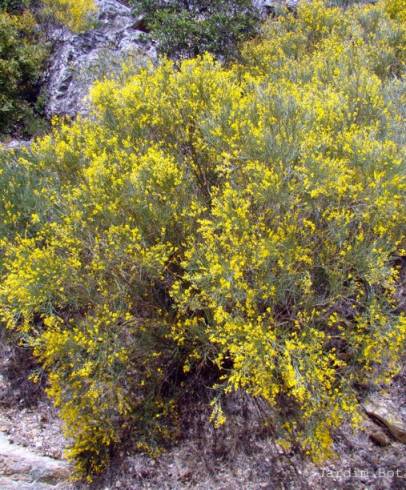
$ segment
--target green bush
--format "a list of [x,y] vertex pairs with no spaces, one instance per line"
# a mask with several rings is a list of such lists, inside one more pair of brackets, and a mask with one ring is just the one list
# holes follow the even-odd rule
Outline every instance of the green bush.
[[0,12],[1,10],[5,11],[12,12],[20,11],[28,7],[30,3],[30,0],[0,0]]
[[[92,91],[93,105],[91,116],[60,126],[21,155],[5,155],[0,163],[0,185],[9,189],[0,202],[7,219],[1,242],[3,260],[0,285],[0,316],[4,325],[31,345],[50,378],[48,392],[58,406],[72,445],[69,453],[80,473],[89,474],[104,469],[115,446],[125,441],[152,452],[178,435],[177,402],[192,383],[197,392],[208,383],[212,391],[213,423],[218,426],[225,422],[221,401],[230,392],[240,390],[266,401],[275,413],[272,423],[281,445],[291,444],[319,460],[331,455],[333,431],[346,420],[358,422],[358,386],[389,380],[404,350],[406,318],[397,311],[396,287],[399,276],[398,256],[404,256],[405,177],[404,110],[397,97],[404,97],[406,25],[386,13],[382,5],[350,8],[344,12],[314,1],[265,24],[261,38],[244,45],[241,63],[226,67],[208,55],[176,64],[168,61],[142,68],[136,74],[97,83]],[[209,370],[210,382],[201,375]]]
[[14,15],[0,11],[0,134],[20,128],[33,122],[34,116],[33,108],[38,92],[38,86],[47,50],[40,39],[36,23],[32,15],[26,11],[20,15]]
[[194,0],[186,2],[181,0],[142,0],[133,2],[136,15],[145,14],[145,21],[148,28],[152,30],[153,37],[158,41],[158,48],[160,52],[174,58],[194,56],[201,54],[207,51],[215,54],[229,57],[235,55],[237,46],[241,41],[251,36],[255,33],[259,18],[259,13],[252,5],[251,0],[220,0],[200,1]]

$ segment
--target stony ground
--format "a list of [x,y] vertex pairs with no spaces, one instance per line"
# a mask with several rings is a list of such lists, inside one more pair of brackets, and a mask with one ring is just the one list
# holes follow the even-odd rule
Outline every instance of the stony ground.
[[[365,415],[362,429],[354,433],[347,425],[340,430],[335,439],[336,458],[320,466],[316,466],[294,453],[286,453],[268,437],[261,437],[251,420],[237,422],[235,427],[218,435],[201,419],[200,432],[195,428],[194,436],[155,461],[140,455],[120,455],[117,464],[102,482],[109,488],[140,489],[252,490],[260,489],[277,490],[327,489],[332,490],[367,490],[406,489],[406,369],[392,383],[387,394],[377,392],[370,396],[367,407],[371,416]],[[96,483],[95,488],[103,488],[100,483]]]
[[[129,441],[128,447],[117,454],[108,473],[91,485],[73,484],[68,481],[70,470],[63,458],[63,450],[66,445],[58,415],[40,389],[36,391],[20,371],[22,365],[29,371],[35,368],[26,352],[14,353],[0,337],[0,490],[112,490],[117,488],[124,490],[184,490],[188,489],[203,490],[303,490],[307,489],[322,490],[402,490],[406,488],[406,358],[403,363],[404,369],[395,377],[390,385],[369,393],[363,403],[364,422],[360,430],[354,433],[346,425],[336,434],[334,445],[337,457],[318,467],[294,452],[284,452],[262,428],[259,415],[263,407],[248,399],[238,398],[229,400],[228,412],[232,414],[231,423],[220,431],[215,431],[208,422],[208,410],[192,398],[185,403],[184,426],[184,440],[155,460],[134,452]],[[406,308],[406,268],[404,268],[398,295],[400,310]]]
[[68,482],[69,474],[69,466],[63,461],[40,455],[25,447],[11,443],[4,433],[0,433],[0,488],[3,490],[25,490],[32,489],[37,490],[68,489],[70,486]]
[[[362,430],[352,433],[348,427],[343,427],[336,436],[335,447],[338,457],[319,467],[302,459],[298,454],[285,452],[266,436],[261,436],[253,417],[244,417],[236,412],[234,424],[220,433],[215,431],[208,425],[204,411],[199,415],[194,414],[194,425],[187,440],[165,453],[157,461],[125,449],[118,454],[108,474],[90,486],[68,483],[69,467],[61,458],[65,443],[56,413],[45,399],[37,400],[33,406],[25,407],[15,401],[8,406],[3,400],[0,410],[0,490],[69,490],[108,490],[118,488],[125,490],[149,489],[244,490],[257,489],[280,490],[311,489],[362,490],[406,489],[406,369],[395,378],[386,394],[378,392],[370,396],[365,406],[370,415],[366,415]],[[3,392],[9,389],[3,377],[0,387]]]
[[73,487],[69,482],[70,469],[68,464],[63,460],[62,453],[65,442],[61,432],[60,422],[48,402],[43,399],[30,408],[21,406],[15,398],[11,396],[12,403],[8,404],[4,397],[11,392],[4,377],[0,375],[0,397],[2,401],[0,408],[0,490],[67,490]]

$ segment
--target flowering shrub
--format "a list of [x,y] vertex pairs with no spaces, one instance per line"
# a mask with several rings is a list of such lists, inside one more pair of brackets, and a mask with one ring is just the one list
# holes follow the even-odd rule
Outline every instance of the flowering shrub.
[[86,30],[91,27],[92,23],[93,17],[97,10],[94,0],[42,0],[46,12],[50,14],[58,21],[65,25],[71,30],[75,32],[81,32]]
[[[213,371],[213,421],[218,427],[226,418],[219,401],[231,391],[241,390],[266,400],[275,412],[273,423],[282,445],[294,443],[318,461],[332,453],[332,432],[345,420],[357,421],[358,397],[356,385],[385,381],[396,371],[406,335],[406,317],[397,310],[395,290],[399,272],[397,257],[404,255],[405,175],[404,119],[398,97],[404,97],[405,24],[387,14],[383,6],[354,6],[343,12],[316,0],[265,24],[261,38],[244,46],[241,63],[227,68],[207,55],[175,65],[165,60],[158,67],[148,66],[123,81],[106,79],[93,87],[93,113],[69,125],[62,124],[20,156],[3,156],[0,185],[17,182],[0,202],[7,219],[1,243],[3,251],[0,312],[3,323],[31,345],[49,376],[49,393],[60,408],[72,445],[70,453],[82,474],[100,471],[108,462],[112,447],[130,438],[140,449],[154,451],[177,434],[176,402],[189,376],[197,384],[202,366]],[[30,176],[26,203],[19,174]]]
[[399,21],[406,22],[406,1],[404,0],[386,0],[385,3],[386,10],[392,18],[397,18]]

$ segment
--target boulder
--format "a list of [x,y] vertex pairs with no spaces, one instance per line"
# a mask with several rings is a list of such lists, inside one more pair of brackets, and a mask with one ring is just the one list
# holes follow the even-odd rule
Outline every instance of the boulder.
[[398,441],[406,444],[406,424],[396,407],[389,398],[382,396],[375,395],[362,405],[367,415],[373,419],[378,421],[385,426],[393,437]]
[[10,442],[4,434],[0,432],[0,487],[2,490],[25,489],[46,490],[55,489],[70,489],[69,478],[70,473],[69,466],[66,462],[37,454],[24,447],[16,445]]
[[50,30],[49,35],[54,46],[49,62],[47,72],[45,76],[45,89],[47,101],[45,109],[47,117],[58,115],[74,116],[78,113],[86,112],[88,104],[86,98],[90,87],[94,80],[105,75],[110,75],[120,68],[121,62],[129,57],[138,59],[155,58],[156,54],[155,48],[141,39],[144,29],[142,17],[137,18],[133,16],[130,7],[117,0],[95,0],[98,6],[98,10],[95,22],[95,28],[80,34],[75,34],[62,27],[55,26]]
[[254,0],[253,2],[255,7],[259,9],[264,15],[272,14],[282,7],[286,7],[292,10],[296,8],[299,0]]

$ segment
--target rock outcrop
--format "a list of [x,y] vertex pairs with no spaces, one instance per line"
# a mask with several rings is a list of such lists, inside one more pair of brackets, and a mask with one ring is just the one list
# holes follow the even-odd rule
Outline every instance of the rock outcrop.
[[406,444],[406,424],[397,408],[391,399],[387,396],[372,396],[364,405],[364,409],[367,415],[374,420],[376,420],[385,426],[394,439],[405,444]]
[[253,5],[257,8],[265,15],[269,14],[276,11],[279,8],[283,6],[292,9],[296,8],[299,0],[253,0]]
[[143,27],[142,18],[136,18],[132,15],[130,7],[117,0],[96,0],[98,11],[95,21],[96,27],[82,34],[75,34],[63,27],[54,27],[49,33],[54,46],[45,78],[45,86],[47,102],[45,111],[48,117],[55,115],[67,115],[72,116],[78,113],[86,111],[86,96],[90,86],[94,80],[112,72],[120,67],[122,61],[128,57],[145,59],[145,57],[155,58],[155,50],[152,44],[148,44],[142,41]]
[[4,434],[0,432],[0,488],[4,490],[68,490],[72,486],[68,483],[70,472],[69,467],[66,462],[37,454],[24,447],[13,444],[8,440]]

